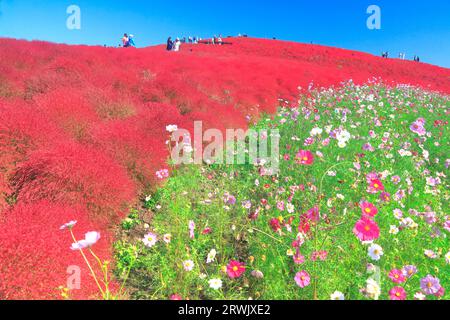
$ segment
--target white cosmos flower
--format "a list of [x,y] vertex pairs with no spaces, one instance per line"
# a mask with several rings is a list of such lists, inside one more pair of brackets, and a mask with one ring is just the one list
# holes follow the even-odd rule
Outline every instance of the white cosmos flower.
[[169,244],[171,242],[172,236],[171,234],[165,234],[163,237],[163,241],[167,244]]
[[330,299],[333,300],[345,300],[345,297],[343,293],[339,291],[335,291],[334,293],[330,295]]
[[183,262],[183,266],[184,270],[189,272],[192,271],[195,265],[193,261],[191,260],[187,260]]
[[338,143],[338,147],[340,148],[344,148],[348,145],[344,142],[340,141]]
[[417,300],[426,300],[426,296],[421,292],[416,292],[414,295],[414,299]]
[[207,259],[206,263],[209,264],[213,262],[214,262],[215,258],[217,253],[215,249],[212,249],[209,253],[207,257]]
[[399,230],[397,226],[393,225],[391,225],[390,228],[389,233],[395,235],[399,233]]
[[447,264],[450,264],[450,250],[449,252],[447,252],[446,256],[445,254],[445,259]]
[[73,221],[71,221],[65,224],[60,227],[60,230],[68,229],[72,229],[75,225],[78,222],[75,220]]
[[100,233],[98,232],[92,231],[94,232],[89,232],[85,234],[85,239],[72,244],[71,249],[74,250],[79,250],[87,248],[93,246],[100,238]]
[[380,295],[381,295],[381,290],[379,285],[374,279],[370,278],[366,281],[366,292],[369,298],[376,300],[378,300]]
[[295,208],[293,204],[289,203],[286,205],[286,206],[288,213],[292,213],[291,214],[294,212]]
[[217,290],[221,288],[223,283],[221,279],[212,279],[208,281],[210,288],[215,289],[213,290]]
[[167,127],[166,125],[166,130],[170,133],[172,133],[178,130],[178,126],[176,125],[168,125]]
[[375,261],[379,261],[381,257],[384,253],[382,247],[376,244],[372,244],[368,249],[368,254],[371,259]]
[[322,134],[323,133],[323,129],[316,127],[312,129],[310,133],[311,136],[317,136]]
[[345,130],[340,130],[336,135],[336,139],[340,142],[345,143],[349,141],[351,137],[350,133],[349,132]]

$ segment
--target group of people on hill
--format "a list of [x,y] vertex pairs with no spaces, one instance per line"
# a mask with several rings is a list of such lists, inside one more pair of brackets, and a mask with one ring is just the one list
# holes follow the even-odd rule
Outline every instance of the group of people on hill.
[[122,46],[125,48],[132,47],[136,47],[134,40],[134,36],[132,34],[128,35],[129,34],[125,33],[122,39]]
[[[404,60],[406,59],[406,53],[399,53],[399,59]],[[387,50],[386,52],[382,52],[382,57],[385,58],[389,58],[389,53]],[[420,57],[416,55],[414,57],[414,61],[416,62],[420,62]]]
[[167,41],[167,45],[166,50],[169,51],[173,51],[177,52],[181,50],[180,49],[182,42],[180,39],[181,38],[176,38],[176,40],[172,40],[172,37],[169,37]]
[[[215,36],[209,39],[203,39],[199,37],[189,37],[177,38],[173,41],[172,37],[168,37],[166,49],[168,51],[180,51],[181,45],[186,43],[193,44],[200,44],[198,43],[207,44],[218,45],[231,44],[224,41],[221,35],[218,36],[214,35]],[[238,36],[241,37],[241,35]]]

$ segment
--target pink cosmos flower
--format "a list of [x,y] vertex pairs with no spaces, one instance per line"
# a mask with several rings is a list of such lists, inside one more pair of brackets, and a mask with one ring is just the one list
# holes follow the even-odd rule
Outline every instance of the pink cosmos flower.
[[156,172],[156,177],[161,180],[165,179],[169,177],[169,171],[167,169],[163,169]]
[[189,235],[190,239],[194,239],[195,237],[195,222],[191,220],[190,220],[188,225],[189,229]]
[[393,287],[389,292],[389,296],[390,300],[405,300],[406,298],[406,292],[404,288],[402,287]]
[[244,264],[244,263],[239,262],[234,260],[231,260],[227,267],[227,273],[229,277],[233,279],[241,277],[244,272],[245,272],[246,268]]
[[327,251],[316,251],[312,253],[311,258],[312,261],[318,261],[316,260],[325,261],[327,259],[328,253]]
[[363,216],[371,217],[375,217],[378,213],[378,209],[371,203],[367,202],[362,202],[360,205],[360,207],[362,211]]
[[420,285],[423,292],[424,293],[428,295],[433,295],[438,293],[441,287],[439,279],[430,275],[425,276],[427,277],[421,279],[420,281]]
[[310,221],[315,222],[319,221],[320,217],[319,207],[314,207],[307,211],[306,216]]
[[305,271],[302,271],[297,273],[294,279],[296,283],[300,288],[304,288],[310,285],[311,279],[309,274]]
[[293,257],[294,263],[298,265],[300,265],[304,263],[305,261],[305,257],[301,254],[299,250],[298,249],[296,253]]
[[374,192],[385,191],[383,183],[378,179],[372,179],[370,182],[369,189],[373,191]]
[[406,278],[403,273],[402,270],[396,269],[392,269],[389,274],[389,278],[395,283],[402,283],[406,281]]
[[314,162],[314,157],[313,153],[309,151],[301,150],[296,156],[296,160],[297,164],[306,165],[312,165]]
[[362,241],[372,241],[378,239],[380,235],[380,230],[378,226],[375,221],[372,220],[365,217],[364,217],[356,223],[354,228],[353,231],[356,236]]

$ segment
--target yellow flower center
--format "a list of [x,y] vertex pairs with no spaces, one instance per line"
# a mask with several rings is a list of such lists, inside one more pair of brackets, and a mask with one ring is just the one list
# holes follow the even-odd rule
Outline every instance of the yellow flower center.
[[375,188],[378,188],[379,186],[376,182],[374,185]]
[[238,271],[238,267],[236,266],[235,265],[232,269],[234,270],[232,271],[236,271],[234,272]]
[[370,231],[370,226],[368,225],[367,224],[364,228],[365,231]]
[[370,208],[366,208],[365,211],[366,213],[370,213],[371,211],[371,209]]

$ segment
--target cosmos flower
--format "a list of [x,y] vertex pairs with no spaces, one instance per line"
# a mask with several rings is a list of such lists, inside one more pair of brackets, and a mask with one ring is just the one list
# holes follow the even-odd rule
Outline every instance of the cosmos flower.
[[230,278],[235,279],[233,278],[238,278],[242,276],[246,269],[245,265],[243,263],[233,260],[231,260],[227,266],[227,273]]
[[389,296],[390,300],[405,300],[406,298],[406,292],[404,288],[402,287],[393,287],[389,292]]
[[410,127],[410,130],[414,133],[419,134],[417,135],[422,136],[426,135],[426,130],[424,126],[425,124],[425,122],[420,120],[415,121]]
[[380,235],[380,230],[377,224],[372,220],[364,217],[356,223],[354,228],[353,231],[356,236],[362,241],[372,241],[378,239]]
[[426,300],[426,296],[421,292],[416,292],[414,295],[414,300]]
[[192,220],[190,220],[188,224],[189,231],[189,235],[190,239],[194,239],[195,237],[195,222]]
[[402,268],[402,272],[405,277],[410,278],[416,274],[417,272],[417,267],[413,265],[407,265]]
[[302,271],[297,273],[294,279],[296,283],[300,288],[304,288],[310,285],[311,279],[309,274],[305,271]]
[[150,247],[148,248],[154,247],[158,240],[157,237],[157,235],[153,233],[147,233],[149,234],[145,235],[143,240],[142,240],[145,246]]
[[378,209],[371,203],[367,202],[362,202],[360,205],[360,206],[363,216],[371,217],[375,217],[378,213]]
[[169,171],[167,169],[164,169],[157,171],[155,174],[157,178],[161,180],[165,179],[169,177]]
[[97,243],[100,238],[100,233],[98,232],[92,231],[94,232],[89,232],[85,234],[85,239],[72,244],[71,247],[72,250],[81,250],[92,246],[96,243]]
[[369,186],[369,190],[372,190],[372,192],[377,192],[381,191],[381,192],[385,190],[383,183],[378,179],[372,179],[370,182]]
[[171,234],[165,234],[163,237],[163,241],[167,244],[169,244],[171,242],[172,236]]
[[330,300],[345,300],[345,297],[343,293],[339,291],[335,291],[334,293],[330,295]]
[[427,275],[427,276],[421,279],[420,281],[420,285],[423,293],[427,295],[433,295],[437,293],[441,287],[439,279],[430,275]]
[[378,300],[380,295],[381,295],[381,289],[379,285],[374,279],[370,278],[366,280],[366,286],[365,291],[368,297],[375,300]]
[[69,229],[69,230],[73,228],[76,225],[77,221],[75,220],[73,221],[71,221],[61,226],[60,229],[61,230]]
[[213,290],[218,290],[222,287],[222,283],[223,284],[221,279],[212,279],[208,281],[210,288],[215,289]]
[[178,126],[176,125],[170,125],[166,126],[166,131],[170,133],[172,133],[178,130]]
[[184,261],[183,262],[183,267],[185,271],[189,272],[193,270],[195,265],[193,261],[191,260],[186,260]]
[[393,282],[399,284],[397,283],[402,283],[406,281],[406,278],[403,273],[402,270],[396,269],[392,269],[389,273],[389,277]]
[[368,249],[368,254],[371,259],[375,261],[379,261],[384,254],[382,247],[376,244],[372,244]]
[[208,254],[206,263],[209,264],[215,261],[216,256],[217,252],[215,249],[211,249],[209,253]]
[[306,165],[312,165],[314,162],[314,157],[313,153],[309,151],[302,150],[296,154],[296,160],[297,164]]
[[307,211],[306,216],[310,221],[314,222],[318,222],[320,219],[320,215],[319,208],[317,207],[313,207]]

